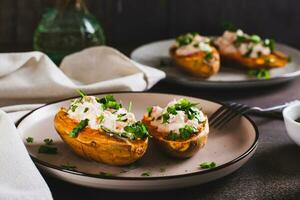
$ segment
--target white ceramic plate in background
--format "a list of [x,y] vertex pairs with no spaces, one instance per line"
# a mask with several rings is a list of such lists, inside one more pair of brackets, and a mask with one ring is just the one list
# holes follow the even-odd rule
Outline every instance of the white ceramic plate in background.
[[[244,116],[231,122],[223,131],[210,130],[209,137],[206,146],[190,159],[182,160],[172,159],[167,157],[163,154],[151,143],[145,156],[134,165],[122,167],[116,167],[82,159],[73,153],[70,149],[61,139],[54,129],[53,118],[60,107],[68,107],[70,103],[71,99],[58,102],[49,104],[33,111],[22,118],[17,124],[18,129],[30,155],[39,168],[56,177],[76,184],[93,187],[106,189],[125,190],[156,190],[180,188],[191,186],[211,181],[222,177],[231,173],[241,167],[254,153],[257,147],[258,133],[256,126],[250,119]],[[141,119],[148,106],[153,105],[165,106],[169,101],[184,97],[178,95],[154,93],[113,93],[117,100],[121,100],[126,107],[131,100],[133,104],[133,111],[136,115],[137,119]],[[54,140],[54,144],[58,149],[58,154],[54,155],[39,154],[38,149],[45,138],[50,138]],[[209,115],[219,108],[221,105],[214,102],[202,99],[190,97],[185,97],[189,99],[193,102],[198,102],[203,109],[203,111]],[[199,164],[207,161],[216,163],[218,167],[208,170],[199,169]],[[77,166],[76,171],[68,170],[64,169],[61,165],[69,164]],[[34,141],[31,145],[25,142],[27,137],[33,137]],[[112,176],[105,176],[98,173],[103,172],[114,174]],[[149,173],[149,177],[140,176],[145,172]],[[100,97],[104,95],[96,95]]]
[[[278,43],[276,43],[276,49],[283,52],[288,55],[292,57],[292,62],[288,63],[288,65],[283,68],[277,69],[272,69],[270,73],[270,79],[267,80],[254,78],[247,76],[247,71],[242,69],[235,68],[235,66],[223,67],[221,63],[221,69],[219,73],[207,79],[195,77],[181,70],[170,62],[169,49],[172,44],[175,41],[171,39],[172,40],[166,40],[150,43],[137,48],[132,52],[131,57],[135,61],[149,66],[158,68],[166,72],[167,76],[167,80],[189,86],[199,87],[214,88],[237,88],[254,87],[271,85],[286,82],[295,78],[300,75],[300,51],[291,47]],[[161,60],[171,64],[164,67],[160,67]]]

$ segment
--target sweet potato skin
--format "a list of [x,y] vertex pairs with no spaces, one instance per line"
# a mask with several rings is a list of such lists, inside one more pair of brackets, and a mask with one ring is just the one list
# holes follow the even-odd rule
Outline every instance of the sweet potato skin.
[[206,53],[201,51],[198,52],[187,56],[180,56],[176,55],[175,50],[176,52],[176,47],[171,47],[170,50],[170,54],[172,58],[176,63],[176,64],[184,70],[196,76],[207,78],[219,72],[220,66],[220,56],[216,48],[212,47],[212,57],[213,57],[211,62],[205,62],[205,57]]
[[149,114],[145,114],[143,119],[143,123],[148,127],[149,132],[153,138],[155,142],[161,149],[165,154],[171,157],[180,159],[184,159],[192,157],[195,153],[199,151],[199,149],[203,148],[207,142],[209,130],[208,121],[205,122],[198,127],[199,132],[198,134],[191,137],[190,139],[182,141],[181,140],[177,141],[173,141],[165,139],[166,135],[166,133],[161,133],[157,131],[157,128],[151,125],[151,118],[147,116]]
[[132,141],[126,138],[122,139],[111,136],[104,132],[87,127],[80,131],[77,137],[75,138],[70,137],[69,134],[78,123],[72,119],[68,117],[66,110],[62,108],[55,116],[54,121],[54,126],[56,130],[64,142],[78,155],[86,159],[93,160],[107,164],[112,165],[127,165],[132,163],[141,158],[145,154],[148,144],[148,139],[142,140],[136,140]]

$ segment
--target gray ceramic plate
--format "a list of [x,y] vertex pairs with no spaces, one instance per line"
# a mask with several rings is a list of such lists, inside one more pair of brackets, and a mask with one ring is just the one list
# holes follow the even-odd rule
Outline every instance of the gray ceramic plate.
[[[291,80],[300,75],[300,51],[282,44],[277,43],[276,48],[290,56],[291,56],[292,60],[286,67],[279,69],[272,69],[270,75],[270,79],[266,80],[262,79],[252,78],[247,75],[246,71],[233,66],[235,64],[229,64],[229,66],[221,66],[221,69],[219,73],[207,79],[198,78],[191,75],[181,70],[172,63],[169,54],[169,48],[173,42],[173,40],[165,40],[144,45],[134,50],[131,55],[132,59],[140,63],[150,66],[158,68],[166,72],[167,76],[167,80],[182,84],[189,86],[199,87],[216,88],[237,88],[254,87],[271,85],[285,82]],[[166,66],[162,67],[161,62],[165,63]]]
[[[239,168],[252,156],[255,151],[257,146],[258,134],[257,128],[251,120],[244,116],[231,122],[224,130],[210,130],[208,141],[205,147],[198,152],[194,157],[184,160],[179,160],[168,158],[157,149],[155,145],[151,144],[150,145],[145,156],[133,165],[121,167],[116,167],[85,160],[75,155],[59,137],[54,128],[53,120],[54,116],[60,107],[67,107],[72,99],[68,99],[41,107],[24,116],[17,124],[18,129],[30,155],[39,168],[52,175],[60,179],[77,184],[86,186],[106,189],[125,190],[155,190],[170,189],[186,187],[208,182],[220,178],[233,172]],[[138,119],[141,119],[146,109],[150,105],[156,105],[165,106],[169,101],[184,97],[178,95],[154,93],[115,93],[115,98],[121,100],[126,107],[131,100],[133,104],[133,111]],[[50,138],[54,140],[54,144],[58,149],[58,154],[54,155],[39,154],[38,149],[45,138]],[[189,97],[185,97],[194,102],[198,102],[202,107],[204,112],[209,115],[220,107],[219,103],[197,98]],[[217,167],[209,170],[199,169],[199,163],[206,162],[216,162]],[[60,165],[74,165],[77,167],[75,171],[65,169]],[[33,137],[34,141],[31,145],[25,142],[27,137]],[[100,172],[112,174],[112,176],[108,176]],[[150,176],[143,176],[142,173],[148,173]]]

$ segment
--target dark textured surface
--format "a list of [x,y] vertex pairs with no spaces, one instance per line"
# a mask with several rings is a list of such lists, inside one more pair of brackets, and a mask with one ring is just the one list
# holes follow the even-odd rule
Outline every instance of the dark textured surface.
[[[299,0],[189,0],[182,1],[178,0],[86,0],[89,10],[95,15],[102,25],[107,38],[108,44],[115,47],[134,46],[153,41],[172,37],[188,31],[198,31],[205,35],[212,35],[221,34],[223,30],[221,24],[225,21],[230,21],[250,33],[256,33],[264,37],[272,37],[279,41],[295,47],[300,48],[299,34],[300,34]],[[33,33],[42,15],[49,6],[53,5],[54,0],[0,0],[0,52],[14,51],[31,50]]]
[[[283,121],[263,118],[252,117],[258,126],[260,132],[259,145],[255,154],[242,168],[230,175],[219,180],[206,184],[179,190],[156,192],[126,192],[106,191],[98,189],[92,189],[74,185],[49,177],[45,177],[55,199],[103,199],[107,198],[112,199],[190,199],[205,199],[209,200],[230,199],[300,199],[300,148],[289,139],[284,126]],[[255,90],[240,90],[222,91],[187,88],[183,86],[175,85],[162,82],[149,91],[175,93],[219,100],[234,101],[246,103],[250,105],[269,106],[290,100],[300,98],[300,78],[290,83],[272,88],[262,88]]]

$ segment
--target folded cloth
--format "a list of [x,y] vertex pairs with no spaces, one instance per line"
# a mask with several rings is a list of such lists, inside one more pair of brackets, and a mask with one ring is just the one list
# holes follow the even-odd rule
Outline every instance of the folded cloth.
[[51,200],[52,198],[50,191],[47,185],[31,160],[27,152],[25,147],[18,134],[17,130],[12,121],[7,115],[7,114],[0,110],[0,125],[1,129],[0,138],[0,154],[1,152],[0,161],[0,199],[3,200]]
[[[0,106],[24,103],[44,103],[58,99],[77,95],[74,89],[80,89],[88,93],[94,93],[118,91],[142,91],[150,88],[161,79],[166,76],[162,71],[139,64],[131,60],[113,48],[103,46],[90,48],[68,56],[63,60],[59,68],[44,54],[40,52],[16,53],[10,53],[0,54]],[[52,199],[50,191],[47,185],[31,160],[22,141],[18,135],[17,130],[13,122],[6,113],[0,110],[0,126],[1,130],[0,137],[0,199],[9,200],[28,200],[44,200]],[[23,113],[40,105],[34,104],[22,105],[3,107],[6,112],[22,111]],[[19,117],[21,115],[13,115]]]
[[165,77],[165,73],[159,70],[134,62],[118,51],[112,48],[105,46],[99,47],[91,47],[80,52],[69,55],[63,60],[59,68],[44,54],[40,52],[16,53],[6,53],[0,54],[0,105],[3,105],[38,102],[47,102],[62,98],[70,97],[76,95],[75,89],[81,89],[88,93],[93,93],[119,91],[141,91],[149,89],[160,80]]

